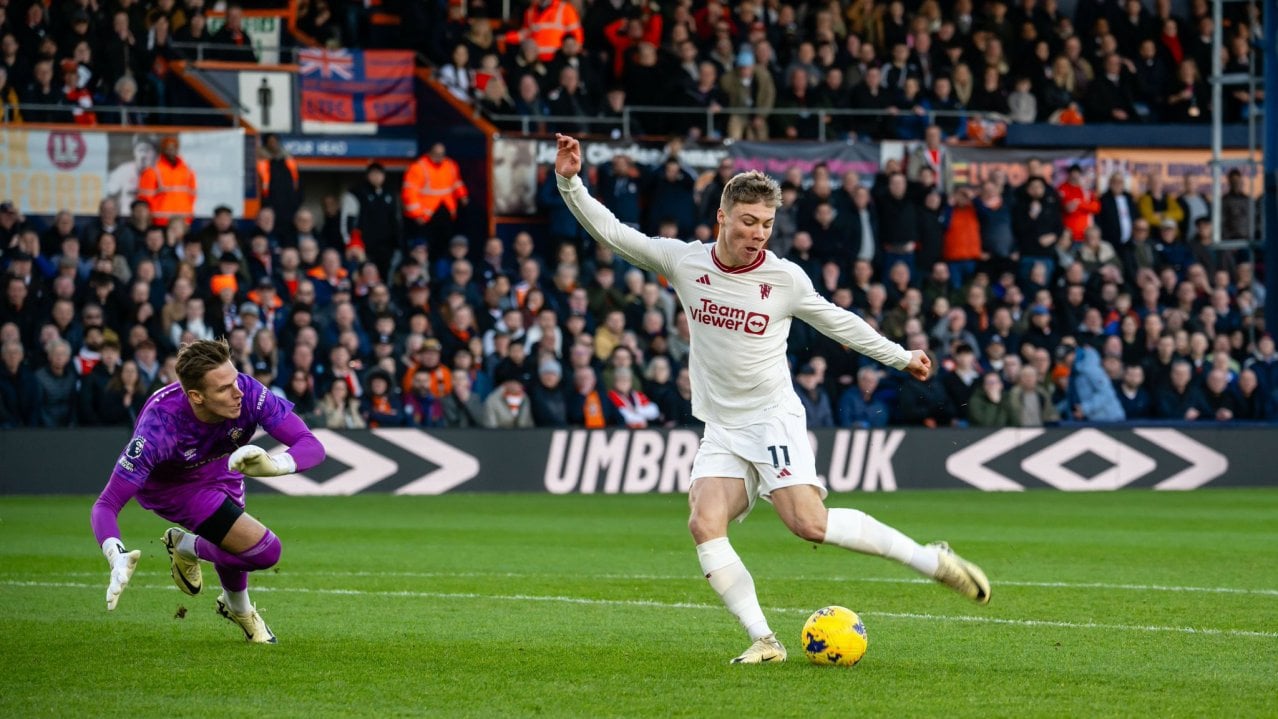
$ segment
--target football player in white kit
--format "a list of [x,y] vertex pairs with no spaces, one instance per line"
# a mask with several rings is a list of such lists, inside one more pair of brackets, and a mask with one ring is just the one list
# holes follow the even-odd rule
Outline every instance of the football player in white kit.
[[785,661],[786,650],[772,632],[759,604],[751,576],[730,544],[726,533],[731,519],[743,520],[759,496],[771,502],[787,527],[802,539],[894,559],[982,604],[989,603],[990,586],[983,572],[941,543],[923,545],[858,510],[824,507],[827,490],[818,479],[803,408],[793,388],[785,352],[792,318],[801,319],[819,331],[870,358],[924,380],[932,370],[926,353],[906,350],[873,330],[860,317],[823,300],[801,268],[765,250],[781,195],[777,182],[758,172],[738,173],[724,188],[718,213],[719,240],[711,244],[649,237],[619,222],[607,208],[590,196],[580,180],[581,152],[577,139],[558,134],[556,166],[558,189],[572,212],[592,236],[635,265],[666,276],[683,304],[691,330],[690,366],[693,414],[707,423],[691,476],[689,525],[704,576],[749,634],[752,645],[732,662],[749,664]]

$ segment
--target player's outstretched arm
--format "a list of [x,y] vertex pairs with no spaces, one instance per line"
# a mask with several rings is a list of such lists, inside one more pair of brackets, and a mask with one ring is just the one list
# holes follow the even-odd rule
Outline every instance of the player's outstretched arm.
[[287,451],[271,456],[263,448],[253,445],[246,445],[234,451],[228,461],[228,468],[251,477],[270,477],[290,474],[312,468],[322,462],[325,457],[325,449],[297,414],[289,413],[281,422],[267,430],[271,437],[289,447]]
[[121,594],[131,579],[141,555],[139,550],[128,551],[119,536],[118,515],[123,506],[136,494],[140,486],[122,477],[118,466],[91,510],[91,525],[102,552],[110,567],[110,572],[106,597],[107,611],[115,609]]
[[926,379],[930,373],[930,362],[923,352],[911,352],[877,332],[856,314],[838,307],[818,294],[807,277],[800,272],[795,272],[802,277],[793,311],[794,316],[804,321],[823,334],[851,348],[856,352],[890,367],[906,371],[920,380]]
[[577,139],[557,133],[557,153],[555,166],[557,186],[568,208],[591,236],[637,266],[669,276],[678,252],[685,248],[685,243],[670,238],[652,238],[620,222],[610,210],[589,194],[579,177],[582,168],[581,147]]

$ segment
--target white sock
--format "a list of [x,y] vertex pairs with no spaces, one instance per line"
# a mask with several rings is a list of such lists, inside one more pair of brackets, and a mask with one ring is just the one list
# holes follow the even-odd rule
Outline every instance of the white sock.
[[231,611],[237,614],[247,614],[253,610],[247,589],[238,591],[223,590],[226,598],[227,604]]
[[184,532],[175,549],[186,558],[197,558],[196,551],[196,545],[197,535],[190,532]]
[[729,542],[727,536],[703,542],[696,547],[702,571],[715,591],[719,594],[727,608],[738,619],[749,635],[752,641],[772,634],[758,601],[752,577]]
[[843,508],[828,509],[828,517],[824,543],[863,553],[886,557],[907,565],[929,578],[935,576],[939,563],[938,551],[934,548],[922,546],[899,531],[880,522],[858,510]]

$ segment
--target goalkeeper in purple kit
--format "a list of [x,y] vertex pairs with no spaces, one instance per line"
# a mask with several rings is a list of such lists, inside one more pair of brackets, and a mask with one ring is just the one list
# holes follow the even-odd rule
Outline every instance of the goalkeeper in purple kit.
[[[288,403],[249,376],[239,373],[232,363],[226,341],[195,341],[178,350],[176,372],[180,380],[159,390],[148,399],[136,423],[134,435],[121,454],[108,483],[91,510],[92,529],[112,570],[106,597],[107,609],[113,611],[137,564],[141,551],[127,551],[120,537],[117,514],[134,497],[142,507],[181,526],[168,529],[162,539],[169,554],[173,579],[181,591],[192,596],[202,591],[201,559],[214,564],[224,590],[217,600],[217,612],[239,626],[251,643],[276,643],[276,639],[247,597],[248,572],[270,568],[280,560],[281,543],[274,533],[244,511],[244,476],[263,477],[284,475],[312,468],[324,460],[325,450]],[[259,427],[290,449],[278,455],[268,455],[262,448],[248,444]]]

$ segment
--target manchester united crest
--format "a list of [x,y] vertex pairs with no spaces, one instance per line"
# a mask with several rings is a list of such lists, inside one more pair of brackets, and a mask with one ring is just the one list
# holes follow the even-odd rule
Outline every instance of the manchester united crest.
[[772,290],[772,285],[765,283],[761,283],[759,286],[760,290],[761,300],[765,300],[769,297]]

